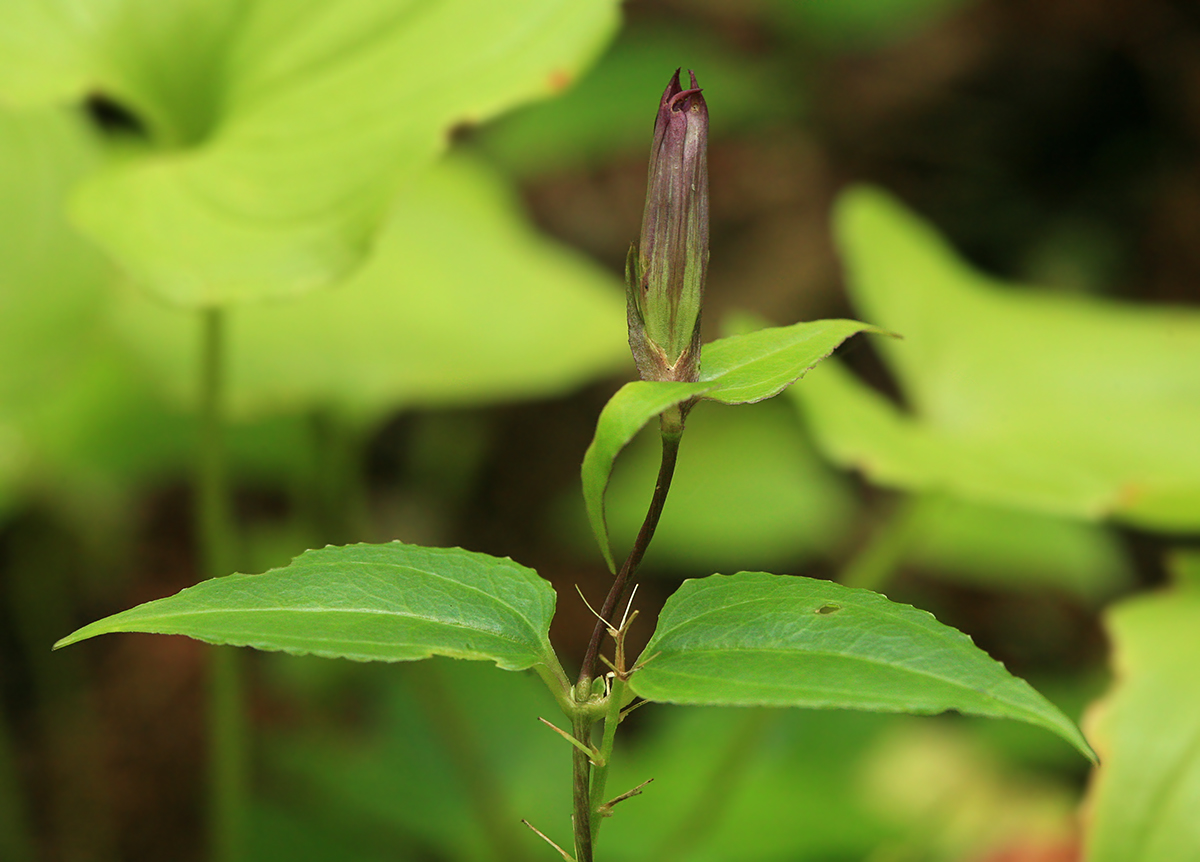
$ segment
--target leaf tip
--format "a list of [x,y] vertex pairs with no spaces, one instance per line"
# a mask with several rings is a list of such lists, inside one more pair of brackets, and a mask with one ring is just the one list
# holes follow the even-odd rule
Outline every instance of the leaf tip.
[[51,651],[56,651],[64,647],[68,646],[85,639],[90,636],[82,634],[85,630],[80,629],[56,641],[51,647]]

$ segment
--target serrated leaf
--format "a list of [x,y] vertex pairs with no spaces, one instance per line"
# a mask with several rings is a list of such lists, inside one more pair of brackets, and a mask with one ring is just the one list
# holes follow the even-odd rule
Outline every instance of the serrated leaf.
[[937,621],[932,615],[872,592],[808,578],[744,572],[688,581],[666,602],[653,636],[642,655],[649,660],[632,678],[633,691],[647,700],[696,705],[757,705],[863,709],[892,712],[931,713],[953,710],[975,715],[1021,720],[1055,732],[1093,760],[1094,755],[1078,729],[1056,707],[973,644],[969,637]]
[[866,331],[882,332],[866,324],[847,320],[824,320],[765,329],[718,340],[702,346],[700,382],[678,383],[636,381],[621,388],[602,411],[593,440],[584,456],[582,470],[583,490],[590,523],[610,570],[615,570],[604,514],[604,493],[617,453],[652,419],[670,407],[696,397],[732,405],[757,402],[774,396],[796,381],[854,333]]
[[535,572],[510,560],[458,549],[427,548],[394,542],[382,545],[363,544],[306,551],[287,566],[258,575],[237,574],[205,581],[170,597],[152,601],[90,624],[56,643],[55,649],[108,632],[142,632],[185,635],[211,643],[366,661],[410,661],[441,655],[462,659],[491,660],[505,670],[520,670],[540,665],[550,669],[558,668],[547,634],[555,603],[554,589]]
[[1200,846],[1200,704],[1197,670],[1200,666],[1200,590],[1184,588],[1161,594],[1141,597],[1120,604],[1108,614],[1107,624],[1114,646],[1113,664],[1116,677],[1112,691],[1088,714],[1086,725],[1102,758],[1090,786],[1084,858],[1089,862],[1149,862],[1195,858]]
[[837,227],[853,297],[864,316],[904,334],[904,341],[879,344],[912,412],[903,412],[846,374],[824,367],[796,396],[805,406],[822,447],[838,462],[861,468],[872,481],[912,490],[935,490],[978,501],[1079,518],[1114,517],[1153,529],[1188,530],[1200,526],[1200,377],[1200,315],[1194,309],[1153,307],[1026,290],[996,281],[966,266],[929,226],[881,192],[860,188],[847,194],[838,207]]
[[569,4],[558,0],[439,0],[394,3],[377,0],[186,0],[164,4],[122,0],[89,4],[87,13],[47,11],[35,0],[0,5],[0,43],[14,49],[0,54],[0,97],[25,102],[99,94],[130,111],[145,128],[150,145],[86,181],[74,203],[77,221],[142,283],[168,301],[189,306],[210,306],[305,292],[340,278],[359,263],[398,188],[443,150],[455,124],[481,121],[523,101],[559,91],[593,60],[617,26],[616,0]]

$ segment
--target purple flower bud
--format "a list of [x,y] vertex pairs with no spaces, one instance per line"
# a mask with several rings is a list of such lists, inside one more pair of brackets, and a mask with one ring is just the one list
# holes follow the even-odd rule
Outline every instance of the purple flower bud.
[[694,381],[699,378],[700,316],[709,253],[708,244],[707,107],[694,74],[689,71],[691,88],[682,90],[677,69],[662,97],[656,119],[648,176],[648,187],[640,240],[630,251],[626,271],[630,347],[642,379],[658,381]]

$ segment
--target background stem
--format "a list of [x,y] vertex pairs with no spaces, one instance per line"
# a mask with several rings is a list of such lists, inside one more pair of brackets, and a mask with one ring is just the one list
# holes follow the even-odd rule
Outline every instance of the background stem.
[[864,546],[843,569],[838,578],[843,585],[878,591],[890,580],[900,565],[912,542],[916,515],[918,507],[916,497],[908,496],[899,501],[883,522],[875,528]]
[[31,862],[34,858],[34,842],[28,827],[21,783],[14,759],[14,747],[11,743],[7,724],[0,715],[0,858],[17,862]]
[[405,669],[413,685],[419,706],[423,710],[433,732],[439,738],[465,790],[468,801],[482,827],[496,859],[506,862],[517,862],[522,859],[517,840],[518,818],[513,815],[506,792],[488,762],[482,745],[473,726],[446,682],[440,660],[418,662]]
[[[245,816],[247,808],[247,737],[239,651],[232,647],[218,647],[211,650],[209,693],[209,834],[211,858],[216,862],[241,862],[245,857]],[[196,515],[202,575],[207,578],[229,575],[234,570],[229,491],[226,476],[223,437],[224,314],[219,308],[202,311],[202,340],[200,370],[200,445],[196,483]]]
[[751,765],[753,752],[769,723],[780,711],[761,708],[747,708],[732,730],[724,751],[714,757],[715,765],[707,780],[697,795],[691,808],[653,858],[658,862],[671,862],[678,859],[685,859],[693,849],[704,844],[718,824],[721,813],[727,809],[729,800]]

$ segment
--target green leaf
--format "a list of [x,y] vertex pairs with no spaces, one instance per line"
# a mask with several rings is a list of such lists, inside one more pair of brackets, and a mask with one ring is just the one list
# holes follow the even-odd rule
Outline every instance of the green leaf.
[[702,350],[701,381],[712,384],[704,392],[705,399],[732,405],[757,402],[777,395],[830,355],[844,340],[859,332],[889,333],[859,321],[834,319],[799,323],[782,327],[774,327],[720,339],[704,346]]
[[666,603],[643,657],[655,656],[631,679],[634,692],[648,700],[697,705],[758,705],[864,709],[893,712],[936,713],[953,709],[967,714],[1017,719],[1054,731],[1092,759],[1092,750],[1072,722],[1024,681],[1012,676],[961,632],[937,622],[930,613],[889,601],[882,595],[825,581],[797,577],[745,572],[687,581]]
[[621,733],[608,784],[616,791],[631,787],[652,776],[656,779],[636,804],[626,806],[604,826],[604,857],[626,862],[675,858],[711,862],[763,862],[868,859],[881,843],[891,844],[899,838],[864,791],[864,779],[883,735],[900,717],[860,712],[764,709],[688,708],[642,710],[638,733],[625,745]]
[[[569,757],[567,744],[533,717],[551,718],[558,710],[540,681],[528,674],[500,674],[478,663],[437,660],[357,676],[355,690],[366,707],[352,728],[336,721],[338,690],[330,685],[308,694],[304,703],[318,715],[329,715],[331,720],[272,734],[264,753],[273,774],[308,791],[287,801],[294,812],[307,820],[339,828],[359,837],[385,834],[406,842],[388,858],[415,858],[435,852],[439,859],[488,861],[538,857],[540,841],[519,823],[520,814],[530,814],[552,836],[565,844],[570,840],[570,797],[557,782],[547,781]],[[295,674],[304,660],[271,664]],[[265,852],[260,859],[287,858]]]
[[205,581],[170,597],[149,602],[91,624],[56,643],[56,648],[109,632],[143,632],[186,635],[207,642],[363,661],[410,661],[441,655],[462,659],[491,660],[503,669],[558,668],[547,634],[555,603],[554,589],[535,572],[512,561],[457,549],[435,549],[394,542],[383,545],[362,544],[305,551],[288,566],[257,575],[237,574]]
[[100,94],[129,110],[146,129],[149,145],[89,179],[80,190],[73,209],[79,223],[141,282],[172,303],[207,306],[301,293],[341,278],[360,262],[397,191],[445,148],[452,127],[484,120],[524,101],[559,91],[598,55],[619,21],[616,0],[569,4],[558,0],[435,0],[398,3],[369,0],[185,0],[164,4],[125,0],[89,4],[88,15],[49,12],[36,0],[0,5],[0,32],[13,54],[0,53],[0,97],[25,102]]
[[[511,189],[493,172],[468,159],[450,157],[424,173],[399,197],[366,264],[335,290],[316,292],[285,303],[248,305],[230,312],[228,409],[239,418],[328,407],[368,422],[403,407],[471,403],[560,393],[589,377],[610,372],[628,355],[624,339],[624,295],[618,280],[588,260],[539,234],[523,219]],[[177,404],[188,404],[194,396],[194,365],[199,333],[194,315],[163,306],[134,291],[125,291],[116,314],[124,336]]]
[[98,148],[85,124],[74,114],[53,108],[14,112],[0,108],[0,263],[0,414],[35,403],[83,362],[95,334],[111,272],[101,255],[69,226],[62,211],[67,190],[99,162]]
[[815,41],[834,48],[860,51],[908,37],[950,15],[958,8],[969,4],[972,0],[843,0],[837,3],[795,3],[788,0],[774,0],[768,4],[768,15],[785,28],[790,29],[808,45]]
[[602,411],[592,443],[585,454],[582,468],[583,490],[591,526],[610,569],[615,570],[604,514],[604,493],[617,453],[653,418],[669,408],[696,396],[730,405],[752,403],[772,397],[796,381],[853,334],[865,331],[882,332],[866,324],[847,320],[824,320],[766,329],[722,339],[702,346],[700,382],[678,383],[636,381],[621,388]]
[[644,158],[651,142],[646,120],[647,105],[655,106],[661,96],[662,82],[676,63],[672,58],[686,58],[686,66],[697,70],[704,81],[704,95],[711,112],[710,134],[713,138],[738,130],[795,120],[804,89],[794,85],[783,89],[773,85],[781,73],[777,60],[765,52],[739,49],[709,29],[695,28],[676,18],[656,22],[652,19],[631,20],[604,55],[578,84],[559,96],[518,109],[486,126],[475,142],[508,172],[526,176],[582,169],[612,160],[619,153]]
[[1132,568],[1127,553],[1112,530],[1092,522],[1048,516],[1026,510],[974,504],[937,495],[925,495],[912,501],[910,536],[903,563],[947,579],[979,584],[989,588],[1013,590],[1059,590],[1093,603],[1112,595],[1132,583]]
[[1200,592],[1193,588],[1137,598],[1119,605],[1108,614],[1107,625],[1113,641],[1116,681],[1109,695],[1089,712],[1086,723],[1102,760],[1094,775],[1089,794],[1085,858],[1090,862],[1157,862],[1161,860],[1194,858],[1200,843],[1200,820],[1196,814],[1200,799],[1200,689],[1197,685],[1197,669],[1200,665]]
[[98,162],[97,146],[80,118],[54,108],[16,112],[0,106],[0,259],[0,515],[15,502],[33,467],[38,440],[30,438],[26,424],[29,416],[54,397],[64,380],[70,381],[81,369],[95,335],[98,313],[111,272],[102,257],[69,227],[62,212],[65,191]]
[[859,189],[847,194],[838,207],[837,226],[854,300],[865,316],[904,335],[904,341],[878,344],[912,412],[904,412],[839,369],[823,367],[794,395],[804,406],[822,448],[837,462],[860,468],[873,482],[911,490],[934,490],[976,501],[1078,518],[1115,517],[1140,526],[1186,531],[1200,526],[1200,377],[1200,314],[1193,309],[1150,307],[1018,289],[969,269],[927,225],[877,190]]

